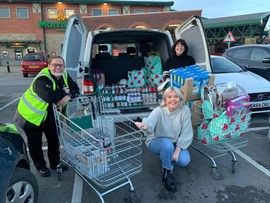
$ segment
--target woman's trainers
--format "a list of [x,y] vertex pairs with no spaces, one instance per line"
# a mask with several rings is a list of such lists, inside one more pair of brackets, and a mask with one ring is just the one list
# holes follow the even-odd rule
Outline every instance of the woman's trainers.
[[40,176],[45,177],[49,177],[51,174],[50,170],[45,166],[46,167],[44,167],[37,171],[39,172]]

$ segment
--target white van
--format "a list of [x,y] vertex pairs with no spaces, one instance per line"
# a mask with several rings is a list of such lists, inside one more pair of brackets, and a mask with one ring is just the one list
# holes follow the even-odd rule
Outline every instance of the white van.
[[[66,66],[68,71],[73,78],[82,77],[82,93],[92,93],[96,88],[94,76],[97,73],[103,73],[102,77],[105,81],[105,86],[117,85],[120,81],[125,83],[128,78],[128,71],[139,70],[145,66],[145,58],[148,54],[160,56],[161,66],[165,64],[166,60],[171,56],[171,48],[173,44],[173,40],[169,31],[157,30],[128,29],[106,30],[88,31],[79,15],[74,15],[69,19],[67,27],[62,51],[62,55],[66,62]],[[195,58],[196,64],[211,72],[210,62],[206,40],[204,34],[202,23],[199,17],[193,16],[186,21],[179,27],[175,29],[175,38],[178,39],[180,38],[185,40],[189,47],[189,54]],[[111,107],[120,109],[122,113],[144,113],[149,113],[156,104],[157,106],[158,100],[154,105],[142,103],[138,105],[123,104],[110,106]],[[102,101],[106,102],[106,98]]]
[[[82,93],[92,93],[96,88],[95,81],[95,77],[99,76],[103,82],[105,86],[114,86],[125,84],[128,77],[129,72],[141,70],[145,65],[145,59],[149,53],[158,56],[162,67],[163,67],[166,61],[171,55],[171,48],[173,44],[173,40],[171,35],[168,31],[160,30],[124,29],[88,31],[79,15],[75,15],[69,18],[62,51],[62,55],[66,62],[67,69],[73,79],[82,78]],[[184,39],[189,47],[189,55],[193,56],[197,65],[215,75],[215,84],[224,83],[228,83],[232,80],[240,84],[250,96],[250,102],[253,104],[251,109],[257,112],[269,112],[270,108],[270,82],[257,75],[243,69],[232,64],[221,57],[209,56],[208,47],[202,23],[200,17],[192,16],[181,25],[175,29],[175,39]],[[157,104],[152,103],[131,101],[127,104],[126,99],[129,95],[125,92],[123,95],[124,99],[116,92],[112,94],[103,94],[103,103],[105,107],[109,105],[114,108],[131,115],[135,113],[138,115],[148,113],[159,103],[158,98],[154,98]],[[136,92],[142,97],[144,96],[149,97],[148,92]],[[222,65],[222,70],[219,69]]]

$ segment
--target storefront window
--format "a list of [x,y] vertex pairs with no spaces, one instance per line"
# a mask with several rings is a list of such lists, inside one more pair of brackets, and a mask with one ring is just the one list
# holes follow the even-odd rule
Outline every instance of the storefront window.
[[29,8],[17,8],[17,18],[29,18],[28,9]]
[[57,19],[58,13],[58,12],[57,8],[47,8],[47,18],[50,19]]
[[73,9],[65,9],[64,12],[65,17],[68,18],[74,14],[75,14],[75,10]]
[[135,13],[137,14],[144,13],[144,10],[140,9],[135,9],[134,12]]
[[102,10],[100,9],[93,9],[92,11],[92,15],[95,16],[101,16],[102,14]]
[[11,16],[10,12],[10,8],[8,7],[0,7],[0,18],[10,18]]
[[109,15],[118,15],[118,10],[116,9],[110,9],[109,11]]

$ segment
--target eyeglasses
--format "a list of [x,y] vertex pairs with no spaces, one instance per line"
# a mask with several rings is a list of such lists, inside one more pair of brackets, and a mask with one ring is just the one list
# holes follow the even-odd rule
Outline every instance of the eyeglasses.
[[52,63],[50,64],[55,68],[57,68],[59,66],[61,68],[65,67],[64,66],[64,64],[60,64]]

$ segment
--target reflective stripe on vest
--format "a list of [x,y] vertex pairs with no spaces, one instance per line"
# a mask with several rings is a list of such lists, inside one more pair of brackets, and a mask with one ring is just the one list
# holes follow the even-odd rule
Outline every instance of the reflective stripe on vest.
[[[31,85],[28,89],[22,96],[19,102],[18,109],[19,114],[25,119],[30,122],[38,126],[42,123],[41,122],[45,120],[47,116],[47,109],[49,105],[49,103],[48,103],[38,96],[35,92],[33,88],[33,85],[37,78],[42,77],[40,76],[45,76],[51,80],[53,87],[54,92],[56,89],[56,84],[52,77],[51,76],[49,70],[49,68],[44,68],[34,79]],[[66,87],[68,87],[68,76],[66,72],[62,77],[63,77]]]

